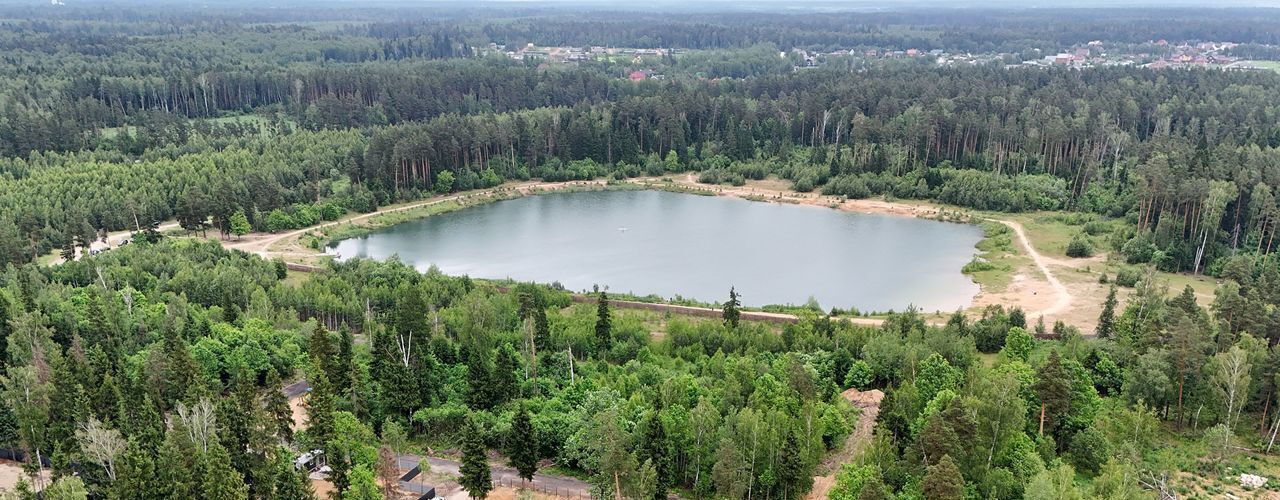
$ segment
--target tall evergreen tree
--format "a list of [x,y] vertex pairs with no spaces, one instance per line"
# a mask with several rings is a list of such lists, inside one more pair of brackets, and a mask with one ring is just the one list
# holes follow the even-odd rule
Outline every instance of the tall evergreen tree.
[[1115,285],[1111,285],[1099,317],[1096,330],[1098,338],[1108,338],[1113,335],[1115,324],[1115,310],[1117,306],[1117,300],[1116,296],[1117,290]]
[[549,324],[545,307],[538,307],[534,312],[534,325],[535,329],[534,338],[534,344],[539,352],[550,348],[551,341]]
[[795,432],[787,432],[778,466],[778,484],[783,493],[783,497],[788,499],[801,497],[812,488],[813,481],[810,467],[808,465],[806,449],[801,444]]
[[1054,349],[1039,370],[1033,388],[1041,404],[1038,429],[1038,434],[1043,434],[1046,430],[1052,433],[1058,429],[1058,425],[1068,412],[1071,404],[1070,379],[1062,365],[1058,352]]
[[964,496],[964,479],[955,461],[948,455],[944,455],[938,463],[929,467],[922,483],[921,490],[925,498],[931,500],[962,500]]
[[107,495],[109,499],[129,500],[134,499],[141,500],[162,499],[161,489],[157,483],[155,464],[151,456],[151,451],[145,449],[136,441],[132,441],[121,456],[117,468],[116,479],[108,486]]
[[383,500],[383,495],[376,483],[375,476],[373,472],[368,465],[361,464],[355,467],[351,474],[351,486],[343,496],[342,500]]
[[350,457],[345,449],[338,445],[337,440],[332,440],[325,446],[324,451],[327,463],[330,469],[328,478],[335,488],[330,494],[331,500],[341,500],[352,484],[352,469],[353,465]]
[[672,458],[669,452],[667,436],[660,417],[660,412],[655,409],[645,420],[640,443],[642,458],[646,458],[654,466],[656,477],[654,499],[661,500],[666,498],[668,489],[675,481]]
[[249,495],[249,487],[246,483],[243,475],[232,467],[231,459],[225,448],[215,440],[211,440],[207,450],[201,454],[197,462],[197,478],[200,482],[200,498],[233,500],[242,499],[247,499]]
[[480,430],[473,417],[469,417],[463,432],[462,464],[460,468],[461,477],[459,482],[473,500],[486,498],[488,494],[493,488],[490,468],[487,459],[486,452]]
[[296,469],[293,462],[293,456],[283,447],[278,449],[275,455],[275,473],[272,498],[280,500],[315,500],[315,495],[305,471]]
[[510,345],[504,345],[497,349],[493,375],[491,379],[491,396],[495,399],[494,404],[502,404],[519,396],[520,385],[517,373],[519,369],[519,356]]
[[735,288],[731,287],[729,294],[729,299],[723,305],[722,315],[723,325],[736,329],[738,327],[740,316],[740,301]]
[[293,411],[289,404],[288,398],[281,388],[281,378],[275,370],[269,370],[266,385],[267,389],[264,399],[264,406],[273,424],[272,428],[277,438],[286,443],[291,443],[293,439]]
[[334,426],[334,413],[336,409],[336,403],[332,387],[323,370],[317,366],[312,369],[315,373],[311,382],[311,391],[308,396],[307,403],[308,426],[307,435],[313,442],[322,447],[333,438]]
[[1177,384],[1176,418],[1178,427],[1184,423],[1184,396],[1188,379],[1202,374],[1204,366],[1212,349],[1212,344],[1207,334],[1202,331],[1194,321],[1184,315],[1178,315],[1169,331],[1168,352],[1169,363],[1173,369]]
[[598,294],[597,313],[597,319],[595,327],[595,334],[598,352],[602,358],[606,356],[608,352],[612,347],[612,336],[608,294],[603,290],[599,290]]
[[196,460],[202,453],[185,434],[187,430],[179,423],[166,432],[164,443],[160,446],[159,453],[155,461],[156,488],[160,490],[160,498],[200,498],[197,492],[201,489],[202,478],[198,475]]
[[14,316],[13,311],[15,307],[10,302],[5,292],[0,289],[0,376],[5,373],[9,362],[8,349],[8,339],[12,328],[10,322]]
[[331,337],[329,333],[322,324],[318,322],[308,340],[308,352],[314,366],[323,372],[336,394],[341,386],[337,376],[337,367],[336,350],[333,345]]
[[467,404],[474,409],[489,409],[495,403],[494,396],[491,392],[493,385],[490,381],[493,374],[491,369],[489,356],[487,352],[478,348],[467,348],[467,371],[468,381]]
[[537,437],[532,424],[529,412],[522,402],[514,415],[509,433],[506,440],[509,465],[517,470],[519,476],[526,481],[531,481],[538,468],[538,451],[539,447]]
[[351,331],[344,325],[340,330],[339,340],[334,371],[331,375],[337,392],[341,394],[351,394],[353,387],[356,370],[354,356],[354,337]]

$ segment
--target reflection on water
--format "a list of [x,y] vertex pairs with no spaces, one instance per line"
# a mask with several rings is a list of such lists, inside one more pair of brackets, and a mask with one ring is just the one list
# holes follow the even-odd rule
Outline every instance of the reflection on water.
[[959,271],[971,258],[982,231],[973,226],[893,216],[846,213],[819,207],[779,205],[734,199],[653,191],[600,191],[538,195],[498,202],[400,224],[363,237],[344,240],[328,250],[344,258],[367,257],[382,259],[395,255],[423,271],[433,264],[448,274],[545,282],[558,281],[574,291],[588,289],[594,284],[606,285],[611,291],[686,297],[710,302],[724,300],[731,285],[737,288],[745,305],[803,303],[812,295],[823,307],[855,307],[864,311],[900,310],[913,303],[928,311],[947,311],[967,306],[979,288]]

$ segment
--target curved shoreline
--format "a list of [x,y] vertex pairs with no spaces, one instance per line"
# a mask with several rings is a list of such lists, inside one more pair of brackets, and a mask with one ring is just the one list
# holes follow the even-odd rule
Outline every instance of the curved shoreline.
[[[991,304],[1023,307],[1029,318],[1044,317],[1048,322],[1070,309],[1073,297],[1068,289],[1057,279],[1044,257],[1035,250],[1021,224],[1014,221],[991,218],[978,218],[962,210],[951,211],[933,204],[864,199],[848,200],[837,197],[803,193],[768,185],[766,181],[757,181],[744,186],[723,186],[698,183],[692,172],[678,177],[655,178],[651,177],[631,179],[613,184],[605,180],[550,182],[527,181],[385,207],[370,213],[358,214],[309,227],[275,234],[253,233],[239,240],[217,239],[223,246],[255,254],[263,258],[284,257],[307,259],[323,258],[329,254],[300,245],[301,238],[319,230],[368,222],[377,217],[454,202],[486,203],[521,196],[579,189],[595,190],[626,186],[703,195],[734,197],[750,201],[807,205],[858,213],[879,214],[957,222],[987,220],[1005,225],[1013,230],[1022,252],[1029,256],[1036,271],[1056,297],[1052,303],[1042,305],[1038,292],[1033,292],[1031,297],[1006,291],[992,291],[989,286],[976,282],[980,290],[970,301],[966,311],[973,312]],[[880,319],[859,316],[855,322],[866,324],[880,324]],[[775,316],[774,320],[790,321],[796,316],[783,313],[767,313]],[[290,260],[289,264],[300,270],[312,264]],[[713,311],[709,308],[668,304],[673,307]],[[635,302],[645,308],[655,305],[647,302]],[[693,315],[705,315],[706,311],[699,311]]]

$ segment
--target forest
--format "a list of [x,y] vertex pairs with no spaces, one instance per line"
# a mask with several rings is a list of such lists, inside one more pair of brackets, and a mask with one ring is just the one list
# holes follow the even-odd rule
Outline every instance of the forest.
[[[828,496],[837,499],[1200,498],[1238,492],[1240,471],[1280,472],[1271,453],[1279,424],[1280,262],[1270,261],[1280,217],[1280,74],[1268,71],[1171,70],[1125,67],[1083,69],[846,62],[801,69],[792,50],[935,49],[1050,54],[1097,38],[1132,47],[1231,39],[1249,57],[1276,59],[1280,16],[1273,10],[1059,10],[896,13],[622,12],[529,6],[249,9],[239,5],[154,10],[145,2],[108,7],[0,4],[0,448],[23,456],[23,480],[0,498],[225,499],[393,498],[398,458],[442,452],[461,462],[459,484],[474,499],[491,494],[493,466],[581,479],[595,498],[804,498],[823,474],[835,474]],[[497,282],[416,270],[396,260],[330,262],[306,272],[204,239],[290,231],[391,205],[518,182],[676,177],[727,185],[777,178],[795,191],[848,199],[916,200],[983,214],[1046,213],[1081,221],[1069,257],[1104,252],[1125,265],[1093,331],[1039,321],[1020,309],[992,306],[936,324],[914,309],[887,314],[877,327],[806,310],[791,324],[740,321],[736,293],[727,289],[722,318],[681,317],[612,307],[608,290],[577,297],[553,284]],[[673,48],[675,53],[562,63],[512,59],[490,47],[544,45]],[[848,390],[884,392],[866,441],[855,458],[845,445],[869,410],[841,396]],[[320,493],[293,461],[316,449],[326,456],[332,492]],[[1213,277],[1212,299],[1170,286],[1165,272]],[[129,245],[89,255],[93,243],[118,230],[136,233]],[[283,387],[302,381],[309,386],[299,419]],[[632,82],[635,70],[663,76]]]

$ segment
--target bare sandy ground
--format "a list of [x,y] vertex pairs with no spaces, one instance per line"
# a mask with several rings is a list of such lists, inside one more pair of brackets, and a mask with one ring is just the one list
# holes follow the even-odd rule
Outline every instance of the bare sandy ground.
[[[1090,333],[1100,310],[1101,299],[1095,283],[1078,283],[1073,287],[1066,285],[1057,277],[1063,267],[1073,269],[1093,260],[1088,259],[1066,262],[1042,256],[1032,245],[1023,227],[1015,221],[992,219],[1011,228],[1014,232],[1021,251],[1031,259],[1030,265],[1016,270],[1013,282],[1002,290],[992,290],[985,286],[974,299],[970,311],[976,313],[988,305],[1017,306],[1025,311],[1029,322],[1033,323],[1041,317],[1050,325],[1056,320],[1062,320]],[[741,187],[710,186],[698,183],[692,173],[677,181],[679,185],[710,190],[718,195],[773,202],[819,206],[859,213],[872,213],[935,219],[961,219],[960,214],[931,204],[902,202],[869,199],[849,200],[809,193],[796,193],[779,180],[752,181]],[[1089,299],[1077,299],[1082,294]]]
[[825,499],[834,485],[841,465],[850,462],[865,449],[871,440],[875,423],[884,394],[881,390],[860,391],[850,388],[841,395],[861,410],[857,423],[839,451],[826,457],[819,465],[818,472],[822,476],[815,476],[813,488],[807,496],[805,500],[818,500]]
[[[13,491],[23,477],[27,480],[33,491],[39,491],[43,485],[39,484],[31,484],[31,479],[24,473],[21,463],[8,460],[0,460],[0,492],[4,492]],[[42,480],[45,486],[50,481],[51,471],[47,469],[41,471]]]

